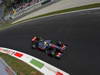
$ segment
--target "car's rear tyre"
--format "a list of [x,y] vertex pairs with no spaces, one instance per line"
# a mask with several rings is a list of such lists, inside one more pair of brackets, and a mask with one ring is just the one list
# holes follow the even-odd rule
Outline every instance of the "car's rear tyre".
[[61,59],[62,53],[61,52],[56,52],[55,57],[59,59],[60,57]]

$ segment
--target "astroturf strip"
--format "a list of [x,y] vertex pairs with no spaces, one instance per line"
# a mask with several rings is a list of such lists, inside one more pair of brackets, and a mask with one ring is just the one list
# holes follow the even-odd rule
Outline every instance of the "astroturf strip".
[[34,59],[33,59],[29,62],[32,64],[41,69],[44,65],[44,64]]

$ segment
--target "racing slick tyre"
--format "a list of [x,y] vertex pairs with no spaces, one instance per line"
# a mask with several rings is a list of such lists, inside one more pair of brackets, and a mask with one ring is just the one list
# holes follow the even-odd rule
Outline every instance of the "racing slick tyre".
[[36,45],[34,44],[33,43],[32,48],[36,48]]
[[61,58],[62,54],[61,52],[56,52],[55,57],[59,59]]
[[50,49],[52,50],[48,49],[50,50],[46,50],[46,54],[48,54],[48,56],[54,57],[59,59],[62,55],[63,54],[55,49]]

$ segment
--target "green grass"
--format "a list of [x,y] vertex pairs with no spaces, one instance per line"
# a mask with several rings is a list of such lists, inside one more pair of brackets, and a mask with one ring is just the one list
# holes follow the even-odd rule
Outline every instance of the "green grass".
[[16,75],[44,75],[42,74],[33,68],[22,61],[10,56],[6,54],[0,53],[0,57],[4,59],[9,66],[18,74]]
[[0,30],[1,30],[11,27],[9,26],[13,26],[14,25],[8,22],[4,23],[0,23]]
[[[100,3],[93,3],[95,4],[91,4],[78,7],[71,8],[57,11],[52,12],[44,14],[37,16],[24,20],[20,21],[15,24],[17,24],[25,22],[32,20],[36,18],[47,16],[53,15],[56,14],[64,13],[74,11],[80,10],[93,8],[100,7]],[[9,23],[5,23],[5,24],[0,26],[0,30],[13,26],[14,24]]]

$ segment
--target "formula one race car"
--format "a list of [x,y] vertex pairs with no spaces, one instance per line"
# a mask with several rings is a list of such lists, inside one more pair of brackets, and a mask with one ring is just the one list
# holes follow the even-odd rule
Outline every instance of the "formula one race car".
[[60,58],[63,54],[64,50],[66,49],[68,45],[63,44],[61,41],[45,40],[42,38],[38,36],[34,36],[32,39],[32,48],[37,49],[43,51],[50,56],[57,57],[55,58]]

